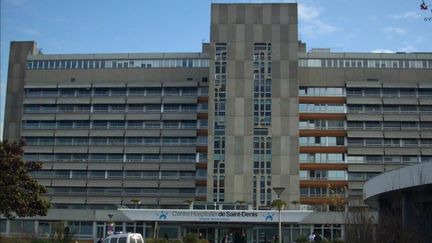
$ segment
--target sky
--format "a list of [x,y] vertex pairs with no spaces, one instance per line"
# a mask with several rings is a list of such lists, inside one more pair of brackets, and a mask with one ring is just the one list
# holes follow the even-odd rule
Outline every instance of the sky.
[[[49,54],[64,53],[113,53],[136,52],[200,52],[201,42],[209,42],[210,12],[211,0],[48,0],[0,0],[0,89],[0,135],[2,134],[7,70],[10,41],[35,40],[43,53]],[[253,0],[247,1],[213,0],[213,2],[295,2],[299,3],[299,39],[306,43],[308,48],[329,48],[336,52],[432,52],[432,0],[425,0],[429,10],[420,10],[421,0],[305,0],[277,1]]]

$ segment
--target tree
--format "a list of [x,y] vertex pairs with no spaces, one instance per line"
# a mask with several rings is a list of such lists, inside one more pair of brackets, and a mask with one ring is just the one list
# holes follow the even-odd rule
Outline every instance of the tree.
[[24,162],[22,161],[24,141],[10,143],[7,141],[0,142],[0,214],[9,219],[16,217],[30,217],[38,215],[45,216],[50,206],[50,202],[41,195],[47,191],[44,186],[38,184],[37,181],[30,176],[30,172],[40,170],[42,166],[42,162]]
[[285,208],[286,204],[286,202],[280,199],[279,199],[272,201],[272,205],[271,205],[272,207],[278,209],[276,210],[281,210]]
[[52,242],[55,243],[71,243],[74,241],[74,237],[76,232],[75,230],[71,230],[70,226],[65,226],[65,223],[63,222],[55,222],[57,223],[53,223],[52,227],[53,231],[53,237]]
[[359,243],[368,242],[372,243],[375,242],[375,232],[376,224],[374,216],[369,210],[368,208],[359,208],[354,211],[350,211],[345,213],[345,238],[346,242],[355,243]]

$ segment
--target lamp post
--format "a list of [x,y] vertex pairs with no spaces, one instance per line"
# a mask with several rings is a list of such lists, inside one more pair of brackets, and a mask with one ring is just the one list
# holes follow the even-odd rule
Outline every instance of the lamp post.
[[113,233],[113,229],[114,223],[113,225],[112,220],[113,214],[108,214],[109,220],[107,233],[108,235],[112,235]]
[[135,206],[135,209],[137,209],[137,207],[140,203],[141,205],[141,200],[137,199],[139,198],[135,198],[130,200],[132,204],[136,205]]
[[272,187],[273,191],[277,194],[278,200],[280,204],[277,208],[278,208],[278,227],[278,234],[279,234],[278,238],[279,243],[282,243],[282,234],[281,217],[281,210],[283,206],[280,199],[280,196],[285,189],[284,187]]

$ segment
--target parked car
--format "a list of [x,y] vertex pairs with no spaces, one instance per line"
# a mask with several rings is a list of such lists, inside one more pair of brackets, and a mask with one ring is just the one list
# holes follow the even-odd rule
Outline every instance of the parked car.
[[119,234],[114,234],[108,237],[104,240],[104,243],[144,243],[144,240],[141,234],[137,233],[121,233]]

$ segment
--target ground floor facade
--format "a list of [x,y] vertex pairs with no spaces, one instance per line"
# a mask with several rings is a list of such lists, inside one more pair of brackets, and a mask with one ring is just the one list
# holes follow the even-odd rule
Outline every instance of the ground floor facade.
[[[237,210],[233,211],[213,210],[168,210],[146,209],[138,209],[125,211],[119,210],[115,211],[105,210],[79,210],[84,212],[77,210],[55,210],[46,217],[35,219],[29,219],[0,220],[0,235],[5,236],[23,236],[41,238],[48,238],[55,234],[55,225],[61,224],[65,227],[69,227],[75,238],[81,242],[95,242],[100,238],[106,237],[109,231],[120,232],[132,232],[141,233],[144,238],[166,238],[171,240],[180,239],[188,233],[195,233],[212,242],[226,242],[235,243],[240,242],[240,236],[244,236],[247,242],[265,243],[271,242],[274,237],[278,235],[278,228],[279,212],[272,210]],[[330,215],[326,216],[307,211],[281,211],[282,231],[283,242],[293,242],[301,235],[307,236],[313,233],[318,233],[327,239],[334,239],[343,238],[343,226],[336,217]],[[325,217],[330,223],[323,223]],[[75,219],[71,219],[72,215],[75,215]],[[78,220],[79,216],[84,216]]]

